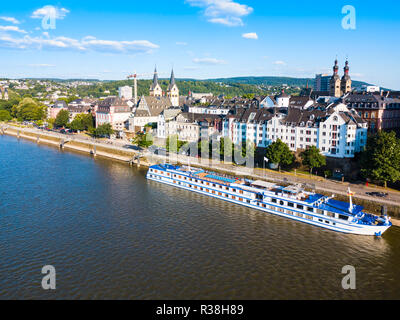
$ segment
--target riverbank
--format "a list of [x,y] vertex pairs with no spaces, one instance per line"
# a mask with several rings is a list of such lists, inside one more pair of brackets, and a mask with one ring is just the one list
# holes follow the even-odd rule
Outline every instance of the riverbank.
[[[39,144],[45,144],[57,147],[61,149],[77,151],[97,157],[104,157],[110,159],[132,164],[136,161],[139,154],[139,152],[135,150],[131,150],[106,144],[104,143],[93,141],[87,141],[71,136],[63,135],[52,132],[40,131],[36,129],[24,128],[20,128],[12,126],[2,126],[0,129],[2,134],[6,134],[14,137],[26,139]],[[146,166],[146,163],[142,164]]]
[[[283,178],[275,173],[267,172],[260,169],[251,169],[221,162],[189,157],[182,155],[173,155],[172,159],[146,152],[141,152],[108,144],[106,142],[88,141],[71,136],[29,128],[20,128],[8,125],[4,125],[0,127],[0,133],[20,138],[26,139],[39,144],[47,144],[62,149],[80,152],[96,157],[101,157],[126,163],[131,165],[135,165],[147,167],[154,164],[172,160],[175,163],[187,164],[189,161],[191,165],[207,170],[247,177],[250,179],[261,179],[276,183],[309,183],[315,184],[313,189],[318,192],[327,195],[335,194],[338,200],[347,201],[347,188],[349,184],[338,182],[331,186],[332,182],[328,181],[320,181],[319,185],[302,177],[289,178]],[[358,196],[353,199],[356,203],[364,206],[368,212],[380,215],[382,205],[388,206],[388,214],[392,217],[393,225],[400,226],[400,207],[395,199],[376,199],[366,196],[361,195],[361,192],[357,192]],[[351,184],[352,190],[356,187]],[[365,187],[361,190],[365,191]]]

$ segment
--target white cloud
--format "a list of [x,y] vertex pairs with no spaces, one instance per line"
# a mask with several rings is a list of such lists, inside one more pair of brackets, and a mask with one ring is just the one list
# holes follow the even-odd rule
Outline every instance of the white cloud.
[[32,13],[31,18],[36,19],[41,19],[45,17],[53,16],[57,19],[64,19],[66,15],[70,12],[68,9],[63,8],[59,8],[51,6],[45,6],[41,8],[36,10]]
[[227,63],[223,60],[219,60],[214,58],[197,58],[193,59],[193,62],[197,64],[212,65],[225,64]]
[[244,24],[242,18],[252,13],[254,9],[246,5],[235,2],[232,0],[185,0],[192,6],[204,8],[204,15],[208,17],[208,21],[212,23],[222,24],[228,26],[243,26]]
[[279,61],[275,61],[274,64],[277,65],[285,66],[286,64],[286,62],[278,60]]
[[14,17],[10,17],[2,16],[1,18],[0,16],[0,20],[6,21],[14,24],[20,24],[20,22],[16,19]]
[[19,29],[19,27],[15,26],[0,26],[0,31],[11,32],[23,33],[25,34],[28,33],[24,30]]
[[258,35],[255,33],[245,33],[241,35],[243,36],[242,37],[246,39],[251,39],[256,40],[258,39]]
[[185,42],[176,42],[176,45],[182,46],[186,46],[189,45]]
[[21,38],[14,38],[9,35],[0,36],[0,47],[4,47],[18,49],[44,49],[73,50],[83,52],[89,51],[115,53],[147,53],[155,49],[159,48],[159,46],[146,40],[124,41],[101,40],[94,37],[87,37],[80,40],[60,36],[51,38],[47,33],[44,37],[32,37],[28,35]]
[[47,64],[31,64],[28,66],[33,67],[38,67],[47,68],[51,68],[56,67],[55,65]]

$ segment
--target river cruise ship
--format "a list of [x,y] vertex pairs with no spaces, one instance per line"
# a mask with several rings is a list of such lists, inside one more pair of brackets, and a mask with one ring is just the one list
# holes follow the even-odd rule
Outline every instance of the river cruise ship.
[[228,176],[206,171],[188,166],[176,166],[168,164],[158,164],[150,167],[147,174],[147,179],[198,193],[204,195],[227,201],[269,213],[334,231],[359,235],[382,236],[384,232],[392,226],[389,216],[377,216],[363,212],[363,207],[353,204],[352,199],[353,195],[349,189],[350,203],[334,200],[334,196],[329,197],[319,194],[307,191],[300,185],[281,186],[273,183],[262,181],[256,181]]

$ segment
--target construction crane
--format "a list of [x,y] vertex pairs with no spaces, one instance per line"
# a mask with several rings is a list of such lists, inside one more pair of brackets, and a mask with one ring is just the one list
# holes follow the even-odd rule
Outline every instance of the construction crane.
[[[132,75],[128,75],[127,78],[128,79],[134,79],[134,102],[136,106],[138,102],[138,98],[137,83],[138,77],[150,77],[154,76],[154,73],[137,74],[136,70]],[[158,75],[161,75],[165,73],[163,73],[158,73]]]

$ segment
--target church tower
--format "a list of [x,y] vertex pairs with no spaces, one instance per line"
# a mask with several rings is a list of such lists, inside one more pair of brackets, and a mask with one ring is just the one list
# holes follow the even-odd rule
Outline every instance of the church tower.
[[162,89],[158,82],[158,73],[156,68],[155,68],[153,80],[152,84],[150,88],[150,96],[161,97],[162,97]]
[[179,106],[179,90],[176,84],[174,73],[173,69],[171,73],[170,83],[168,88],[167,95],[170,99],[172,104],[172,106],[177,107]]
[[335,61],[335,64],[333,68],[334,73],[330,80],[330,96],[339,97],[337,98],[341,97],[341,83],[340,78],[338,74],[339,68],[337,58]]
[[342,94],[346,94],[352,91],[352,81],[350,76],[349,75],[349,63],[350,62],[346,61],[344,71],[344,76],[342,77],[341,84],[341,88]]

